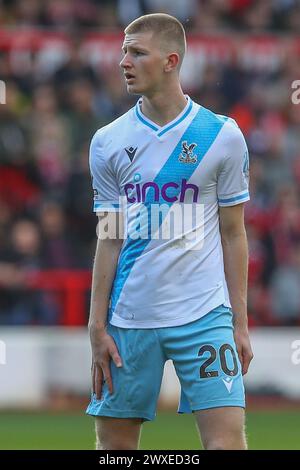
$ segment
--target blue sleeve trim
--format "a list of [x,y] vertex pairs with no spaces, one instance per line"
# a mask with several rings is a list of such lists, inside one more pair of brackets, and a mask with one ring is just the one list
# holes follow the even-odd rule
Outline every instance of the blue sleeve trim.
[[240,200],[249,198],[249,193],[248,191],[242,194],[241,195],[226,199],[218,199],[218,202],[221,203],[228,203],[235,202]]
[[94,202],[94,211],[104,210],[109,211],[117,211],[121,210],[120,205],[119,203],[101,202]]

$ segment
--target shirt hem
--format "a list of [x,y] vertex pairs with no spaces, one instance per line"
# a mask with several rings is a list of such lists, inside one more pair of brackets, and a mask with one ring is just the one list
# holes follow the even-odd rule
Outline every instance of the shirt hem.
[[[223,304],[226,306],[227,302],[225,296],[223,295],[217,298],[212,302],[208,304],[199,312],[199,311],[190,317],[182,316],[174,318],[162,319],[154,321],[149,322],[141,321],[136,320],[124,319],[114,314],[113,315],[110,321],[111,325],[122,328],[145,329],[150,329],[154,328],[167,327],[179,326],[190,323],[201,318],[210,312],[217,307]],[[186,310],[188,310],[188,304],[186,304]]]

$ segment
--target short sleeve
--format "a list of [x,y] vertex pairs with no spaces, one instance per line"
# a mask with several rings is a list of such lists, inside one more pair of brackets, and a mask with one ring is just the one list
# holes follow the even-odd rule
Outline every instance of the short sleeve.
[[116,178],[110,165],[110,160],[104,157],[103,152],[101,152],[100,137],[97,131],[92,140],[90,146],[89,159],[92,182],[94,197],[94,204],[93,208],[94,212],[98,212],[102,211],[109,212],[117,212],[121,211],[120,194]]
[[226,154],[218,175],[217,186],[218,206],[231,206],[250,200],[249,191],[249,155],[246,143],[242,133],[234,121],[232,120],[234,124],[230,124],[230,128],[228,129],[229,135],[226,142]]

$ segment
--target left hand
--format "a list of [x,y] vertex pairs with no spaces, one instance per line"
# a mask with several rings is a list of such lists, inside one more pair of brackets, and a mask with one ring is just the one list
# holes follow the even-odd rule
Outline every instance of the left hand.
[[245,375],[248,371],[250,363],[253,358],[253,354],[251,346],[249,337],[248,328],[242,328],[236,325],[234,328],[234,337],[239,358],[242,368],[242,375]]

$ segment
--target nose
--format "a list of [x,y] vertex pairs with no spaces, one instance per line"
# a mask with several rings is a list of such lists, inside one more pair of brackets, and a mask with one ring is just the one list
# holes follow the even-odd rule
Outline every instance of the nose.
[[128,53],[127,55],[126,53],[119,64],[120,67],[124,69],[130,68],[132,66],[128,57]]

